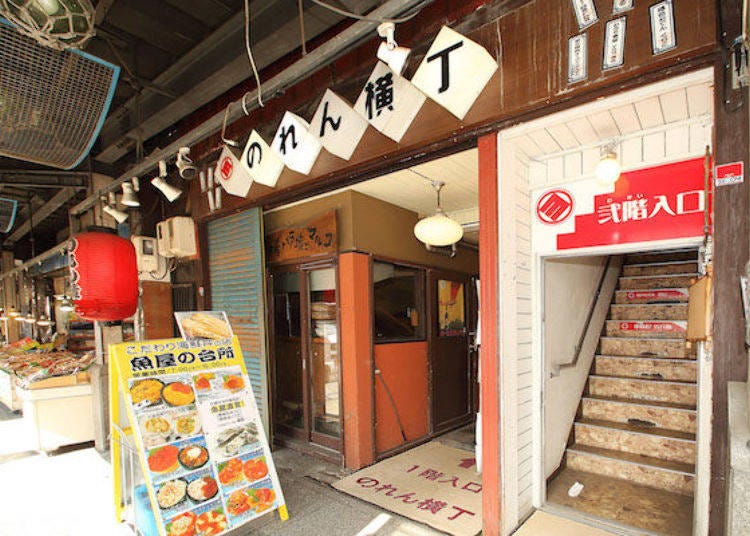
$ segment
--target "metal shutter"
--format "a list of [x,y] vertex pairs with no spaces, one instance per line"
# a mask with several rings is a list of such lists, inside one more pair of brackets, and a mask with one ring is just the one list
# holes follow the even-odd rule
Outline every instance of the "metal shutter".
[[208,261],[210,276],[211,305],[213,310],[226,312],[235,334],[239,339],[245,362],[264,426],[270,436],[269,407],[268,366],[265,329],[264,248],[261,210],[257,208],[210,222],[208,226]]

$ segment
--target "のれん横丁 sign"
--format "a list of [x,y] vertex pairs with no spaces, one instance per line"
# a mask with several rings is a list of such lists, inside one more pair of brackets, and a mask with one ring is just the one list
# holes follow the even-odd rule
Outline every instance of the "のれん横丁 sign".
[[642,243],[702,237],[704,233],[704,214],[710,207],[710,198],[704,190],[704,158],[690,160],[623,173],[613,187],[603,187],[594,178],[566,184],[561,187],[539,189],[532,192],[532,239],[534,252],[547,253],[613,245]]

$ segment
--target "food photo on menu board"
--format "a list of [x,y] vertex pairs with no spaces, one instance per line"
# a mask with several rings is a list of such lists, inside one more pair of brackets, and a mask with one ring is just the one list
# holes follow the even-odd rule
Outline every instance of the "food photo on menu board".
[[225,339],[233,337],[233,332],[225,312],[223,311],[190,311],[188,312],[175,312],[174,315],[178,325],[182,337],[186,339]]

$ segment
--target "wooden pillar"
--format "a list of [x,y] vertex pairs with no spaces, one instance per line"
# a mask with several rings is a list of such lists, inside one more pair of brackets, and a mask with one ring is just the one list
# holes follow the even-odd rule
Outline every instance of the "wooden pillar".
[[481,335],[480,358],[481,377],[480,386],[480,403],[482,435],[483,534],[495,536],[501,532],[501,512],[500,417],[498,342],[498,231],[498,167],[497,134],[490,134],[479,139],[478,145],[479,161],[479,210],[480,232],[480,307]]
[[358,469],[374,462],[374,426],[372,336],[371,320],[372,316],[370,269],[370,260],[368,255],[359,253],[344,253],[339,256],[339,297],[341,332],[341,353],[344,441],[344,455],[346,468]]
[[[715,138],[714,157],[717,164],[739,161],[745,161],[745,180],[742,184],[720,187],[715,191],[714,220],[715,253],[714,260],[714,292],[713,351],[714,367],[712,443],[709,534],[719,536],[725,533],[727,456],[727,382],[747,380],[747,356],[744,345],[744,316],[740,294],[739,278],[748,259],[750,209],[748,171],[748,89],[732,90],[731,73],[722,61],[715,66]],[[729,43],[741,33],[741,0],[722,0],[718,2],[721,23],[718,31],[726,35],[719,35],[719,42]]]

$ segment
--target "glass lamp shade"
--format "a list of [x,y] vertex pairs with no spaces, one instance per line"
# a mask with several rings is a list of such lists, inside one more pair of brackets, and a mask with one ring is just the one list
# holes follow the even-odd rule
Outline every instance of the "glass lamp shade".
[[621,172],[621,168],[619,163],[615,154],[608,154],[602,158],[596,167],[596,175],[598,182],[604,185],[612,185],[618,180]]
[[439,211],[436,215],[421,219],[414,227],[414,234],[420,241],[428,245],[440,247],[449,246],[459,241],[463,236],[463,229],[460,224],[443,213]]

